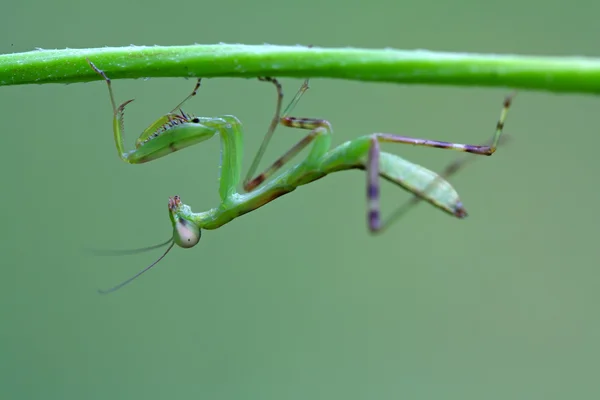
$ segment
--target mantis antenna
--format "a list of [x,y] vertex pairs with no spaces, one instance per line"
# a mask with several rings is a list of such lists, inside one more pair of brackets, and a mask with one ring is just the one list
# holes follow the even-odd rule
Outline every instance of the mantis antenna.
[[166,246],[173,241],[172,237],[167,240],[167,241],[157,244],[145,247],[130,249],[115,250],[111,249],[110,250],[100,249],[90,249],[89,251],[96,255],[101,256],[115,256],[130,255],[137,254],[149,251]]
[[99,289],[98,292],[101,294],[107,294],[115,291],[119,289],[128,284],[137,278],[160,262],[168,253],[173,247],[175,243],[173,239],[171,239],[171,243],[167,249],[158,259],[148,266],[143,269],[133,276],[113,287],[106,290]]

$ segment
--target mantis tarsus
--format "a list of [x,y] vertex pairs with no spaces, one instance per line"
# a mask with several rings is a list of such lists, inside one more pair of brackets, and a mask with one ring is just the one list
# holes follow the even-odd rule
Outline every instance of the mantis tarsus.
[[[371,233],[381,232],[409,208],[423,200],[456,217],[463,218],[467,215],[457,192],[446,179],[463,165],[464,161],[457,161],[450,165],[443,174],[439,175],[421,166],[380,150],[380,143],[398,143],[454,150],[482,155],[490,155],[494,153],[501,137],[504,123],[513,95],[505,97],[499,120],[489,145],[470,145],[415,138],[386,133],[374,133],[351,140],[331,149],[331,124],[325,119],[299,118],[289,115],[308,87],[307,79],[282,114],[283,91],[279,81],[270,77],[259,77],[261,81],[271,82],[277,90],[276,111],[267,132],[242,184],[245,193],[237,192],[242,170],[243,135],[241,122],[232,115],[213,117],[196,117],[181,111],[183,104],[197,93],[202,82],[199,78],[191,94],[170,112],[153,122],[138,138],[134,150],[125,153],[123,141],[124,126],[123,121],[124,107],[133,100],[126,101],[117,107],[110,80],[105,73],[88,60],[91,67],[106,81],[113,110],[113,133],[119,155],[126,163],[137,164],[154,160],[176,151],[219,135],[221,140],[222,156],[219,187],[220,205],[205,212],[195,213],[176,196],[169,198],[168,208],[173,230],[172,238],[161,245],[169,246],[159,259],[129,279],[101,293],[108,293],[123,287],[158,263],[176,245],[185,248],[193,247],[200,241],[201,229],[215,229],[246,213],[250,212],[299,187],[337,171],[356,169],[366,170],[367,179],[367,222]],[[308,134],[264,171],[254,176],[270,140],[279,124],[289,127],[309,130]],[[379,176],[416,195],[413,199],[384,222],[380,219],[379,194]],[[275,177],[275,173],[311,143],[312,147],[304,160]]]

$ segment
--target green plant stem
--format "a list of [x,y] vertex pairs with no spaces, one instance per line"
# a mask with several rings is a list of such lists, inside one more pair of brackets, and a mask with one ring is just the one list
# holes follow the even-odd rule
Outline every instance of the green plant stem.
[[238,77],[253,78],[258,76],[328,78],[378,82],[466,86],[506,87],[522,89],[578,93],[600,93],[600,59],[578,57],[550,57],[432,52],[421,50],[376,50],[345,48],[332,49],[297,46],[253,45],[220,45],[163,46],[139,46],[87,49],[39,50],[29,52],[0,55],[0,85],[86,82],[100,79],[85,61],[87,57],[114,79],[157,77]]

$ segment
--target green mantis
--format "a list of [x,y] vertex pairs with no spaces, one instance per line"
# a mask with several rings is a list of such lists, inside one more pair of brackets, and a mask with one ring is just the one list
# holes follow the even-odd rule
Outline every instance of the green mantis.
[[[457,192],[445,178],[454,173],[463,165],[464,161],[455,162],[441,175],[394,155],[380,150],[380,143],[396,143],[448,149],[481,155],[492,155],[498,145],[512,97],[506,97],[496,128],[489,145],[461,144],[409,137],[386,133],[373,133],[346,142],[331,149],[332,126],[326,119],[298,118],[290,115],[302,95],[308,88],[307,80],[282,113],[283,89],[275,78],[263,77],[258,79],[273,84],[277,93],[276,110],[267,132],[242,184],[243,192],[236,191],[240,184],[242,168],[243,134],[241,122],[235,116],[197,117],[180,110],[184,103],[196,94],[202,82],[199,78],[192,92],[170,112],[153,122],[138,138],[134,150],[125,152],[123,141],[124,126],[123,121],[124,109],[132,100],[116,105],[110,79],[88,59],[91,67],[106,81],[113,110],[113,134],[120,159],[132,164],[149,162],[216,136],[220,137],[222,154],[219,185],[220,205],[207,211],[196,213],[177,196],[169,198],[168,209],[173,229],[172,238],[161,245],[169,246],[159,259],[129,279],[101,293],[113,292],[134,280],[162,260],[175,244],[184,248],[191,248],[199,242],[202,229],[216,229],[242,215],[252,211],[301,186],[322,178],[333,172],[357,169],[366,171],[367,223],[371,232],[375,233],[383,231],[412,205],[425,201],[457,218],[463,218],[467,215]],[[290,149],[262,172],[255,175],[259,164],[278,125],[307,130],[307,134]],[[415,195],[414,199],[385,221],[381,221],[379,202],[379,177],[394,183]],[[309,147],[308,155],[301,161],[276,175],[294,156]]]

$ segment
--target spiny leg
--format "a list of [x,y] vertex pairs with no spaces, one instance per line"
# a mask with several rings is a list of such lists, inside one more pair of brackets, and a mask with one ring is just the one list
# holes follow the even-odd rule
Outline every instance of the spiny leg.
[[[201,78],[198,78],[194,88],[191,93],[172,110],[167,114],[158,119],[145,129],[136,140],[135,146],[138,148],[146,142],[152,137],[157,135],[158,131],[170,123],[196,122],[192,116],[185,114],[181,108],[187,101],[196,95],[201,85]],[[174,113],[179,109],[179,114]],[[123,127],[121,124],[121,131],[123,131]]]
[[[270,77],[259,77],[258,80],[273,83],[277,91],[277,100],[275,113],[273,117],[259,149],[252,162],[243,183],[244,190],[250,191],[259,184],[251,185],[258,177],[252,180],[252,178],[258,167],[260,162],[273,135],[282,118],[281,112],[283,99],[283,91],[282,86],[277,79]],[[284,116],[288,114],[292,110],[306,90],[308,89],[308,79],[305,81],[283,113]]]
[[198,79],[192,92],[170,112],[162,116],[155,121],[147,128],[143,131],[136,141],[135,150],[131,152],[125,152],[124,145],[124,110],[126,105],[133,101],[133,99],[125,102],[117,107],[112,88],[111,79],[90,60],[86,59],[91,68],[104,79],[107,84],[113,112],[113,134],[119,157],[125,162],[134,164],[146,161],[140,161],[141,158],[136,156],[136,150],[151,138],[158,135],[159,130],[163,129],[187,122],[197,122],[192,118],[180,110],[180,114],[173,113],[182,106],[187,100],[196,95],[201,83],[201,78]]
[[[496,125],[496,131],[489,144],[480,146],[458,144],[425,140],[390,134],[372,134],[371,143],[367,159],[367,199],[368,205],[367,220],[371,232],[380,232],[395,221],[414,205],[423,200],[431,201],[436,199],[430,193],[440,185],[449,185],[445,178],[459,170],[469,159],[459,159],[448,166],[442,174],[431,180],[424,190],[411,189],[415,196],[404,206],[400,208],[382,224],[380,217],[379,194],[380,156],[380,142],[389,142],[404,143],[455,150],[482,155],[490,155],[494,153],[500,141],[507,113],[515,92],[505,98],[500,117]],[[464,218],[467,214],[459,201],[452,212],[457,218]]]

